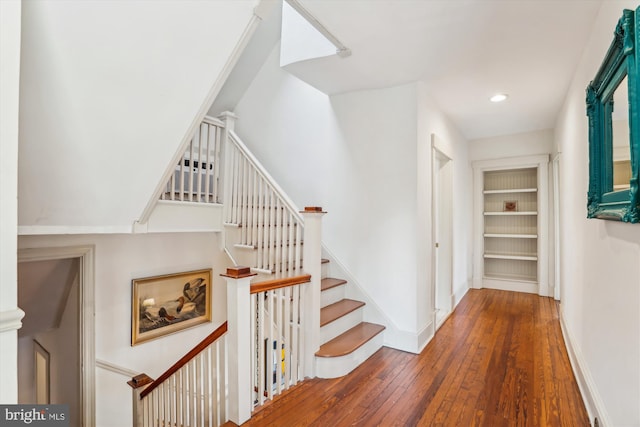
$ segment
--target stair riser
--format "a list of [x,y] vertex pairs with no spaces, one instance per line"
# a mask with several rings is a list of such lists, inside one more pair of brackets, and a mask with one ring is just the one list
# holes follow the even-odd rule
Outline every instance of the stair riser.
[[320,341],[321,345],[327,342],[357,325],[363,321],[363,308],[361,307],[321,327],[320,334]]
[[345,298],[345,285],[340,285],[342,286],[337,286],[321,292],[321,307],[326,307],[326,306],[337,302]]
[[337,378],[346,375],[357,367],[383,346],[384,340],[383,331],[350,354],[339,357],[315,357],[316,363],[316,376],[320,378]]

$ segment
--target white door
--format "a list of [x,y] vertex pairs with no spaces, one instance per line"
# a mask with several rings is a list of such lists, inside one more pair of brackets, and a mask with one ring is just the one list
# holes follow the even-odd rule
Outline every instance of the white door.
[[432,213],[432,232],[434,241],[433,256],[433,294],[435,321],[436,330],[438,329],[450,314],[452,310],[452,296],[453,238],[452,234],[453,212],[453,192],[452,171],[453,163],[451,158],[440,149],[436,137],[432,141],[432,156],[433,160],[432,179],[433,202]]

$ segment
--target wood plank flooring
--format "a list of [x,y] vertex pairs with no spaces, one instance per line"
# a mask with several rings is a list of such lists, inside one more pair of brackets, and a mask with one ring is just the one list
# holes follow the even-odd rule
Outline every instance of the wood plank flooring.
[[314,379],[305,381],[256,412],[244,426],[514,426],[589,426],[589,420],[570,366],[559,324],[557,305],[552,299],[529,294],[482,289],[469,291],[426,348],[418,356],[384,347],[348,376],[332,380]]

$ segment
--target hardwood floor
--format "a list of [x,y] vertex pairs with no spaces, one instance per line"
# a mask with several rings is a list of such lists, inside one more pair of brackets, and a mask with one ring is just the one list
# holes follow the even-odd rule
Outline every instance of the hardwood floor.
[[589,420],[570,366],[560,329],[557,306],[554,300],[530,294],[483,289],[470,290],[427,347],[418,356],[384,347],[348,376],[332,380],[312,379],[304,382],[256,412],[250,421],[242,426],[517,426],[590,426]]

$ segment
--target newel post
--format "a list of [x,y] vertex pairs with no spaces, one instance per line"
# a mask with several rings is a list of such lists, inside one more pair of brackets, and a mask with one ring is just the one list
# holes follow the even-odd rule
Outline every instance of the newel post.
[[326,214],[321,207],[307,207],[301,212],[305,223],[304,234],[303,257],[304,271],[311,276],[311,283],[306,289],[304,304],[305,310],[304,334],[305,338],[305,370],[304,375],[311,378],[315,377],[315,353],[319,350],[320,342],[321,277],[322,239],[322,217]]
[[147,375],[143,373],[136,376],[126,383],[132,387],[133,419],[133,427],[142,426],[143,424],[143,403],[140,397],[141,394],[147,387],[154,380]]
[[227,286],[227,317],[228,327],[227,334],[228,368],[228,411],[229,419],[239,426],[250,419],[252,407],[251,363],[250,300],[250,281],[255,274],[251,273],[250,268],[237,266],[232,268],[228,268],[226,274],[220,275],[226,278]]

